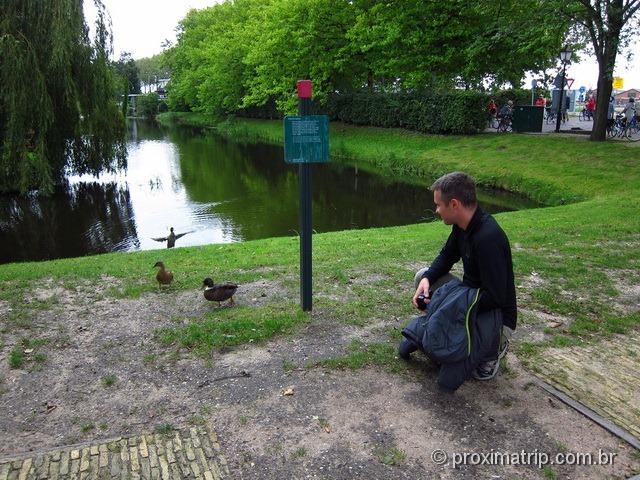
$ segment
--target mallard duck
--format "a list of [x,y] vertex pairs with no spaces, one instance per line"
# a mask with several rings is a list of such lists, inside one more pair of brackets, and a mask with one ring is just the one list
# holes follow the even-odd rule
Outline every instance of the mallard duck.
[[164,263],[160,261],[155,263],[154,268],[158,267],[160,268],[156,275],[156,279],[158,282],[158,288],[160,289],[161,285],[169,285],[172,281],[174,276],[172,272],[165,269]]
[[173,248],[175,245],[176,240],[189,233],[191,233],[191,231],[186,232],[178,234],[175,234],[172,226],[170,229],[170,233],[167,237],[163,237],[151,238],[155,241],[162,242],[166,241],[167,243],[167,248]]
[[220,307],[220,303],[226,300],[230,300],[228,305],[234,305],[235,303],[233,297],[238,287],[238,284],[229,283],[215,284],[212,279],[207,277],[202,281],[205,288],[203,293],[205,298],[209,301],[216,301]]

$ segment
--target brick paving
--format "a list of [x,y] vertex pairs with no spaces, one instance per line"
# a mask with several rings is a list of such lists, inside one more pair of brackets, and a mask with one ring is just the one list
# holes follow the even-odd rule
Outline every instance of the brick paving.
[[216,434],[211,428],[201,426],[172,431],[170,434],[147,434],[71,447],[67,447],[42,453],[4,459],[0,459],[0,480],[20,480],[43,479],[59,480],[68,479],[110,479],[133,480],[139,479],[168,480],[190,479],[219,480],[231,478],[226,459],[222,454]]

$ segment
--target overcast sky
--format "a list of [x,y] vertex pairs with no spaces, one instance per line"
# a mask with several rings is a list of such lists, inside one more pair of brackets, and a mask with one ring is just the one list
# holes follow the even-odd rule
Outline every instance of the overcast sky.
[[[134,58],[139,58],[151,56],[161,52],[161,43],[166,39],[175,41],[175,27],[191,8],[203,8],[219,2],[215,0],[173,0],[160,2],[156,0],[103,0],[112,20],[112,26],[114,38],[114,51],[116,59],[124,51],[131,53]],[[568,66],[567,77],[576,79],[572,88],[583,86],[587,88],[596,88],[598,68],[595,59],[585,58],[582,62]],[[635,58],[631,66],[619,55],[615,75],[624,78],[624,89],[633,88],[640,88],[640,46],[637,42],[634,46]],[[84,0],[86,18],[91,26],[95,17],[95,11],[92,0]]]

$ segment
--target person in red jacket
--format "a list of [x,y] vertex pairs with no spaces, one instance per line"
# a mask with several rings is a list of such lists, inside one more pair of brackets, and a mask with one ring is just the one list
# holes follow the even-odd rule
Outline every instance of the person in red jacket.
[[539,95],[537,99],[535,100],[534,105],[536,106],[540,106],[544,107],[546,105],[546,101],[542,95]]
[[593,95],[590,95],[590,96],[587,102],[586,103],[585,108],[589,111],[592,116],[596,108],[596,101]]

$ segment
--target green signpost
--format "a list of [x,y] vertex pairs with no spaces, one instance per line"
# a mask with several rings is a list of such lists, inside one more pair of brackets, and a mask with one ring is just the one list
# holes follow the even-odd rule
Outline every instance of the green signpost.
[[329,144],[328,139],[329,121],[327,115],[310,115],[312,108],[311,100],[312,94],[312,82],[308,80],[299,80],[297,84],[299,103],[299,116],[290,116],[284,118],[285,148],[285,162],[297,164],[299,168],[300,218],[300,298],[303,311],[312,311],[312,229],[311,168],[313,163],[321,163],[328,162],[329,156]]
[[284,118],[285,140],[284,150],[286,163],[321,163],[328,162],[329,154],[329,123],[328,116],[324,115],[312,115],[308,116],[288,116]]

